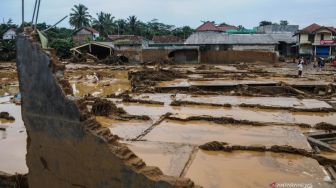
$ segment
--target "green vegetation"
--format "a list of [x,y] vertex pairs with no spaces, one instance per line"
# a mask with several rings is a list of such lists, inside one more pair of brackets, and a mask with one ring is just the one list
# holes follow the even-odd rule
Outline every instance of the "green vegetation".
[[169,25],[159,22],[156,18],[148,22],[144,22],[140,20],[134,15],[130,16],[126,19],[116,19],[110,13],[102,12],[98,13],[95,18],[88,14],[88,8],[81,4],[73,6],[70,16],[70,25],[77,29],[84,26],[90,26],[99,31],[100,35],[105,38],[109,35],[135,35],[142,36],[150,40],[153,36],[170,35],[174,35],[184,39],[188,38],[192,34],[193,30],[190,26],[179,27],[175,27],[174,25]]
[[286,20],[280,20],[280,23],[275,23],[277,22],[272,23],[271,21],[261,21],[259,24],[259,26],[274,25],[289,25],[289,22]]
[[82,27],[90,26],[91,18],[91,17],[88,12],[88,8],[82,4],[78,4],[80,5],[75,5],[74,8],[71,9],[72,12],[70,14],[70,25],[78,29]]

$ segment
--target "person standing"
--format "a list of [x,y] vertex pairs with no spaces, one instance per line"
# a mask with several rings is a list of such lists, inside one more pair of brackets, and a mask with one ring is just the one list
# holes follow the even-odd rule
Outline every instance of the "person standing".
[[300,61],[298,65],[298,76],[301,77],[303,76],[303,63]]

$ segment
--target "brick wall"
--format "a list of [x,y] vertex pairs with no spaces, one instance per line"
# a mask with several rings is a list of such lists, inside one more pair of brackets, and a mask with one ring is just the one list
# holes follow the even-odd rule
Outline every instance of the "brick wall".
[[277,58],[276,59],[276,54],[271,52],[267,52],[247,51],[202,51],[201,54],[201,62],[204,63],[228,63],[249,62],[255,62],[259,61],[264,62],[275,63]]

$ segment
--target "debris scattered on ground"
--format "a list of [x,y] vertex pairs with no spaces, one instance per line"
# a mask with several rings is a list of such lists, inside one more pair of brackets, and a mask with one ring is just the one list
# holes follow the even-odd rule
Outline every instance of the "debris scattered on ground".
[[12,116],[7,112],[0,112],[0,117],[1,119],[5,119],[11,121],[15,121],[15,118]]

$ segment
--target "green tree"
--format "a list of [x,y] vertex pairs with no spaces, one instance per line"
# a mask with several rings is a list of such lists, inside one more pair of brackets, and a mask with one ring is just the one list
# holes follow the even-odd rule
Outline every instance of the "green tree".
[[58,38],[59,39],[55,39],[51,42],[50,46],[56,50],[56,52],[57,56],[63,59],[63,58],[67,58],[71,57],[70,49],[73,47],[73,40],[72,42],[71,38],[66,39],[62,39]]
[[111,14],[102,12],[98,13],[97,14],[97,19],[94,19],[92,24],[95,29],[104,37],[106,37],[113,32],[114,24],[114,18]]
[[245,27],[241,25],[239,25],[238,28],[239,31],[245,30]]
[[188,26],[183,26],[185,27],[181,27],[173,29],[172,34],[179,37],[180,38],[185,40],[186,39],[195,31],[190,27]]
[[280,25],[285,25],[283,26],[288,25],[289,25],[289,22],[286,20],[281,20],[280,23]]
[[272,22],[270,21],[262,21],[259,23],[259,27],[260,26],[272,25]]
[[74,28],[78,29],[82,27],[85,27],[90,26],[90,21],[91,17],[88,11],[88,8],[82,4],[78,4],[80,5],[75,5],[74,8],[70,9],[73,11],[70,14],[70,21],[69,21],[71,26],[76,27]]
[[116,30],[115,33],[117,34],[124,35],[122,34],[127,34],[128,28],[126,20],[122,19],[117,19],[115,23],[117,27],[116,26]]
[[130,33],[131,34],[135,35],[137,33],[139,21],[138,21],[136,16],[132,15],[134,16],[129,16],[129,18],[127,18],[128,25]]

